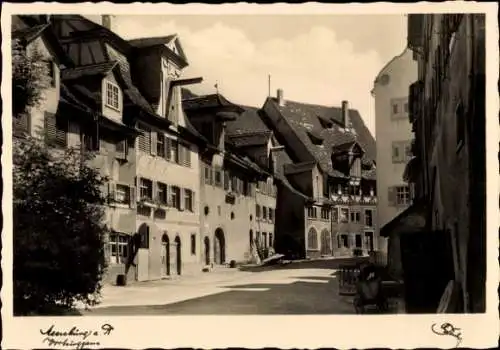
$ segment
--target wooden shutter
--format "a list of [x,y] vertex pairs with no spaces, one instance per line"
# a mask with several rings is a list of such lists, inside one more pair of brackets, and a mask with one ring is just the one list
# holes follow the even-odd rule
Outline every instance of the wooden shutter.
[[141,179],[140,177],[136,177],[136,188],[137,194],[136,198],[139,200],[143,199],[141,197],[141,189],[140,191],[141,185]]
[[196,203],[195,196],[195,192],[193,191],[191,191],[191,208],[193,213],[196,212],[195,203]]
[[152,183],[152,200],[155,201],[158,199],[158,185],[157,181],[151,181]]
[[46,142],[50,143],[54,141],[56,138],[56,132],[57,134],[56,127],[56,122],[55,115],[51,113],[45,112],[44,125],[45,132]]
[[109,181],[108,184],[108,203],[110,203],[116,201],[116,185],[113,181]]
[[131,208],[135,208],[136,206],[136,191],[137,191],[135,186],[130,186],[132,187],[129,187],[130,194],[129,198],[130,202],[130,204],[129,204]]
[[157,134],[155,131],[151,131],[150,136],[151,134],[150,147],[150,151],[151,155],[156,155],[157,153]]
[[392,186],[388,188],[388,202],[390,206],[396,206],[397,202],[397,193],[396,186]]
[[165,137],[165,145],[164,143],[165,151],[165,156],[167,160],[171,160],[172,158],[171,138]]
[[184,211],[185,209],[185,193],[186,189],[182,188],[179,188],[179,201],[180,205],[179,206],[179,210]]

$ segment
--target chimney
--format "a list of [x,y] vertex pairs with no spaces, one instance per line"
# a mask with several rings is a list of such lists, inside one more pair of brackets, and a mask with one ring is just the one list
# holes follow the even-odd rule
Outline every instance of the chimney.
[[102,26],[108,29],[109,30],[111,30],[111,16],[109,15],[101,15],[101,21]]
[[342,103],[342,121],[346,130],[350,129],[351,124],[349,118],[349,103],[347,100],[343,100]]
[[277,95],[278,105],[280,106],[284,106],[285,103],[283,93],[283,89],[278,89],[277,91]]

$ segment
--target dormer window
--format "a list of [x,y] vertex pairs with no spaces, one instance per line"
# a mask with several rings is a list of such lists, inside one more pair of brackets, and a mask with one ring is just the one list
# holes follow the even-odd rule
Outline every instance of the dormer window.
[[106,106],[107,106],[116,110],[120,110],[120,88],[115,84],[109,81],[106,81],[106,92],[105,96],[106,96],[105,102]]

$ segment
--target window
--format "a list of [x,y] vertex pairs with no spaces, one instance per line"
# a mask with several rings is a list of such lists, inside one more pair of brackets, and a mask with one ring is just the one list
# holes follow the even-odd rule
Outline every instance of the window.
[[339,248],[349,248],[349,242],[348,235],[346,234],[341,234],[338,236],[338,240]]
[[191,190],[187,189],[185,189],[184,192],[184,208],[189,211],[193,212],[193,193]]
[[317,250],[318,248],[318,239],[316,230],[313,228],[311,228],[308,233],[308,249],[313,250]]
[[190,239],[191,237],[191,255],[196,255],[196,234],[191,234]]
[[165,157],[165,135],[161,133],[159,133],[158,132],[156,142],[157,140],[157,155],[160,157]]
[[337,208],[333,208],[332,213],[332,220],[334,223],[338,223],[339,219],[339,209]]
[[394,141],[392,144],[392,162],[395,163],[405,163],[412,157],[411,146],[411,141]]
[[168,190],[168,186],[166,184],[159,182],[157,184],[157,200],[158,200],[160,204],[164,204],[164,205],[168,203],[168,198],[167,194]]
[[341,208],[340,211],[340,222],[343,223],[348,223],[349,221],[349,209],[347,208]]
[[229,173],[227,171],[223,171],[224,185],[224,190],[229,191],[230,187]]
[[397,196],[396,200],[398,205],[408,205],[409,203],[410,196],[409,191],[409,187],[407,186],[398,186],[396,189],[396,196]]
[[274,209],[270,208],[269,209],[269,220],[272,222],[274,222]]
[[321,211],[321,218],[325,220],[328,220],[329,218],[329,210],[326,208],[322,208]]
[[271,233],[269,233],[269,246],[272,247],[273,245],[273,234]]
[[166,137],[165,138],[165,159],[169,161],[172,159],[172,141],[170,138]]
[[311,218],[317,218],[317,208],[315,207],[309,207],[308,210],[308,217]]
[[125,139],[116,143],[115,146],[116,158],[121,159],[126,159],[127,157],[128,149],[127,144],[127,140]]
[[373,211],[370,209],[366,209],[365,212],[365,226],[372,227],[373,225]]
[[393,103],[392,106],[392,113],[394,114],[398,114],[399,112],[399,107],[398,109],[399,105],[397,103]]
[[356,234],[355,237],[355,247],[358,248],[362,248],[362,236],[360,234]]
[[351,222],[355,223],[359,223],[360,221],[360,212],[356,211],[351,211],[350,216]]
[[141,133],[138,137],[138,147],[140,151],[150,153],[151,151],[151,129],[146,126],[142,125],[138,125],[138,129],[142,132]]
[[142,178],[140,180],[140,192],[141,200],[152,200],[153,195],[152,192],[152,181],[148,179]]
[[214,171],[214,184],[219,187],[223,186],[222,185],[222,174],[221,170],[217,170],[219,169],[215,170]]
[[267,209],[264,205],[262,208],[263,215],[263,219],[266,220],[267,220]]
[[45,131],[46,141],[49,145],[63,148],[67,147],[67,141],[68,121],[59,116],[57,116],[51,113],[45,112],[45,116],[44,125]]
[[125,204],[129,204],[130,202],[130,190],[129,186],[120,184],[117,184],[115,190],[115,194],[114,198],[116,203]]
[[260,211],[260,207],[261,209],[260,205],[256,205],[256,218],[260,218],[261,214]]
[[171,195],[171,206],[175,208],[180,209],[180,188],[177,186],[172,186]]
[[173,157],[173,161],[178,164],[179,164],[179,145],[177,141],[175,140],[170,140],[171,149]]
[[106,84],[106,98],[105,102],[106,106],[110,107],[117,110],[120,110],[120,94],[119,87],[115,84],[111,82],[107,81]]
[[81,136],[82,141],[85,151],[99,151],[100,147],[100,143],[98,138],[96,134],[93,134],[89,132],[90,133],[83,133]]
[[114,233],[110,233],[109,238],[108,244],[110,255],[110,264],[121,264],[126,263],[128,256],[128,246],[129,236],[124,234]]
[[211,185],[212,183],[212,168],[205,164],[204,171],[205,184],[207,184]]

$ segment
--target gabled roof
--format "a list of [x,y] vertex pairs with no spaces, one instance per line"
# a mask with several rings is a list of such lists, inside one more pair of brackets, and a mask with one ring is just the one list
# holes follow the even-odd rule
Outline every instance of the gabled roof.
[[[345,175],[334,169],[333,170],[331,156],[333,147],[355,139],[365,151],[363,158],[363,162],[365,165],[374,163],[376,158],[376,149],[375,140],[367,128],[357,110],[349,109],[349,116],[354,133],[347,132],[342,126],[342,109],[339,107],[332,107],[288,101],[281,107],[274,98],[269,98],[269,103],[273,103],[276,108],[312,156],[317,160],[321,170],[335,177],[345,177]],[[309,135],[319,135],[323,140],[321,145],[314,144]],[[331,128],[325,128],[320,121],[320,117],[334,122]]]
[[106,62],[95,64],[87,65],[75,67],[76,68],[65,69],[61,71],[61,78],[64,80],[70,80],[79,79],[86,76],[107,75],[118,63],[115,61]]

